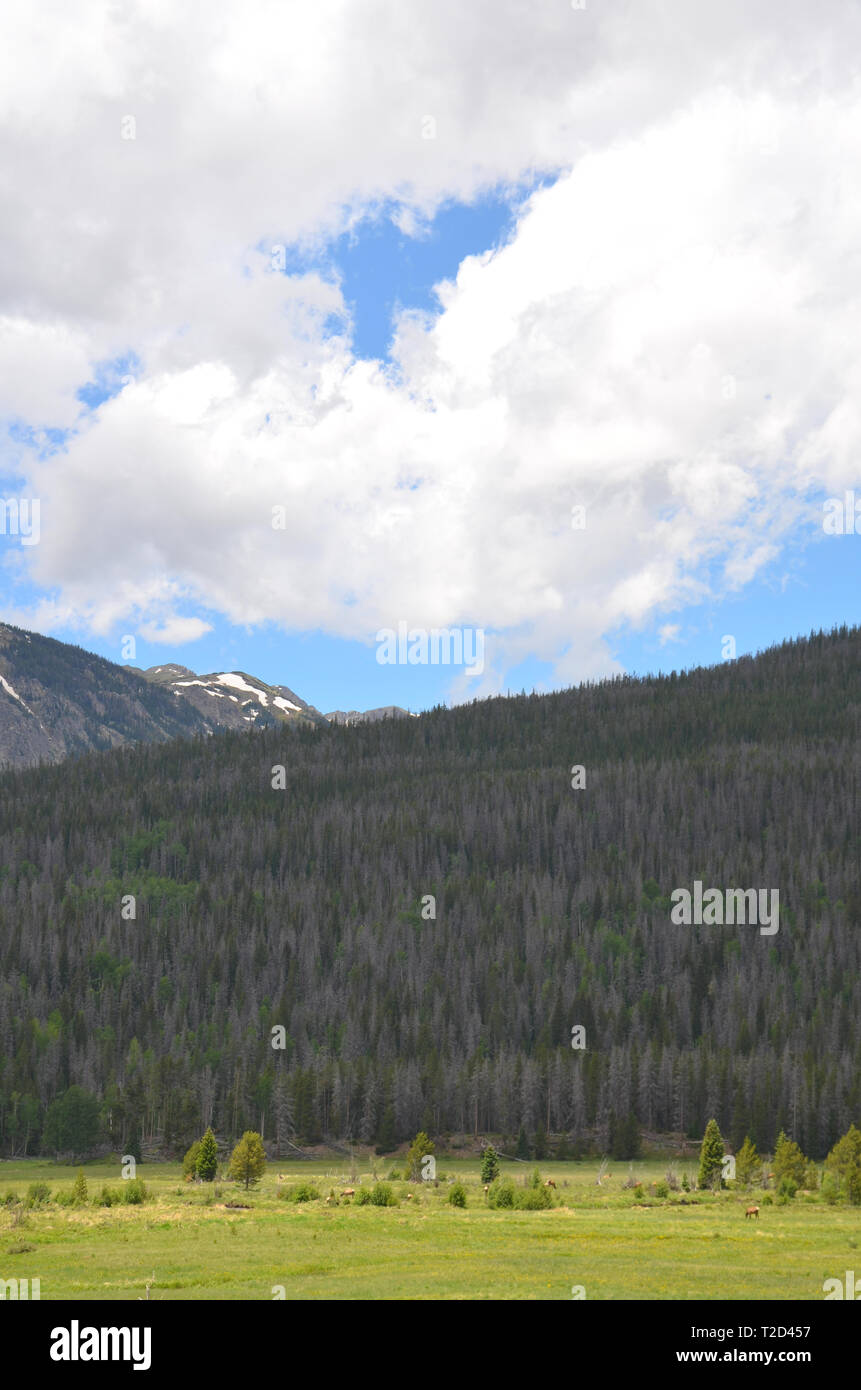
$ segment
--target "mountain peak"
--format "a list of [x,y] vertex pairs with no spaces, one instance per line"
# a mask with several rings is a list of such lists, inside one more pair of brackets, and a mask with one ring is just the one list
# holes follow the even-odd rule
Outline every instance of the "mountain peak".
[[237,728],[253,724],[259,727],[270,727],[278,723],[299,722],[322,726],[326,721],[321,713],[284,686],[274,686],[244,671],[222,671],[200,675],[185,667],[169,664],[150,668],[144,673],[145,677],[183,697],[219,726]]

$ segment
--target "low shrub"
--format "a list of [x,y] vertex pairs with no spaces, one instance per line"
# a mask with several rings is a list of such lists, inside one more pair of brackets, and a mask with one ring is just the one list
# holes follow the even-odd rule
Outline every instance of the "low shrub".
[[448,1202],[453,1206],[463,1208],[467,1206],[467,1192],[464,1184],[460,1182],[456,1182],[451,1188],[448,1194]]
[[670,1190],[669,1184],[665,1181],[661,1180],[656,1183],[655,1193],[656,1197],[663,1199],[669,1198]]
[[352,1200],[353,1205],[358,1206],[363,1206],[371,1203],[372,1199],[372,1192],[370,1188],[359,1188],[356,1192]]
[[398,1200],[389,1184],[384,1182],[378,1182],[371,1191],[370,1200],[373,1205],[386,1207],[398,1205]]
[[514,1204],[515,1189],[514,1184],[510,1178],[503,1178],[499,1177],[490,1184],[488,1192],[488,1205],[494,1209],[508,1209],[513,1208]]
[[37,1207],[46,1204],[50,1199],[50,1188],[45,1182],[36,1182],[31,1184],[28,1188],[26,1200],[26,1206],[30,1208]]
[[549,1209],[552,1205],[552,1199],[550,1190],[543,1186],[531,1186],[525,1189],[516,1190],[514,1203],[515,1209],[531,1211]]
[[298,1203],[301,1202],[307,1202],[320,1200],[321,1195],[318,1189],[307,1181],[299,1183],[296,1187],[288,1190],[287,1194],[287,1200]]
[[183,1159],[182,1171],[186,1181],[193,1180],[196,1173],[196,1167],[201,1147],[201,1141],[197,1140],[190,1146]]
[[147,1196],[147,1192],[145,1184],[141,1179],[132,1179],[125,1182],[122,1189],[122,1199],[125,1204],[130,1205],[142,1205],[146,1200]]

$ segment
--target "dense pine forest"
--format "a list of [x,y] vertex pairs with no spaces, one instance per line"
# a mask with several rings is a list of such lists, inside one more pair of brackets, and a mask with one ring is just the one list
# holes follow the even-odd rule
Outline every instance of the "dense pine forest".
[[[861,632],[844,628],[713,668],[664,678],[621,678],[551,695],[492,699],[407,720],[222,734],[98,753],[0,778],[0,1152],[8,1155],[145,1144],[180,1153],[208,1124],[228,1139],[251,1127],[279,1148],[349,1138],[386,1148],[416,1132],[518,1135],[575,1152],[634,1143],[635,1128],[700,1136],[712,1115],[734,1147],[748,1134],[766,1152],[782,1127],[816,1158],[861,1117],[861,819]],[[669,895],[693,884],[780,890],[779,932],[765,936],[754,926],[675,926]]]

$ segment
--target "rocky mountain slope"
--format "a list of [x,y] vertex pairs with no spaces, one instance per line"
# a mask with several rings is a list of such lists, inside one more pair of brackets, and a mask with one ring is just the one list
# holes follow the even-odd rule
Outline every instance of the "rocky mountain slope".
[[71,755],[141,742],[154,742],[229,729],[274,727],[282,722],[327,726],[324,716],[285,686],[272,686],[238,671],[199,676],[181,665],[163,665],[144,671],[112,663],[79,647],[0,623],[0,767],[19,767],[58,762]]
[[138,673],[153,684],[172,691],[192,704],[205,719],[220,728],[239,728],[254,724],[258,727],[271,727],[278,723],[295,722],[325,725],[325,717],[286,686],[272,686],[244,672],[227,672],[199,675],[184,666],[168,664],[152,667]]

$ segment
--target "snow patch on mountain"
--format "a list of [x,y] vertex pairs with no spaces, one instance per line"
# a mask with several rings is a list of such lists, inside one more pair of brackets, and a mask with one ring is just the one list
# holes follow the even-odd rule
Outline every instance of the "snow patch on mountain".
[[23,708],[35,718],[33,712],[22,698],[4,678],[0,675],[0,684],[6,692],[10,696],[21,704]]
[[222,673],[214,675],[213,679],[232,688],[249,692],[262,702],[265,706],[268,702],[268,697],[265,691],[255,686],[249,684],[240,676],[236,673]]

